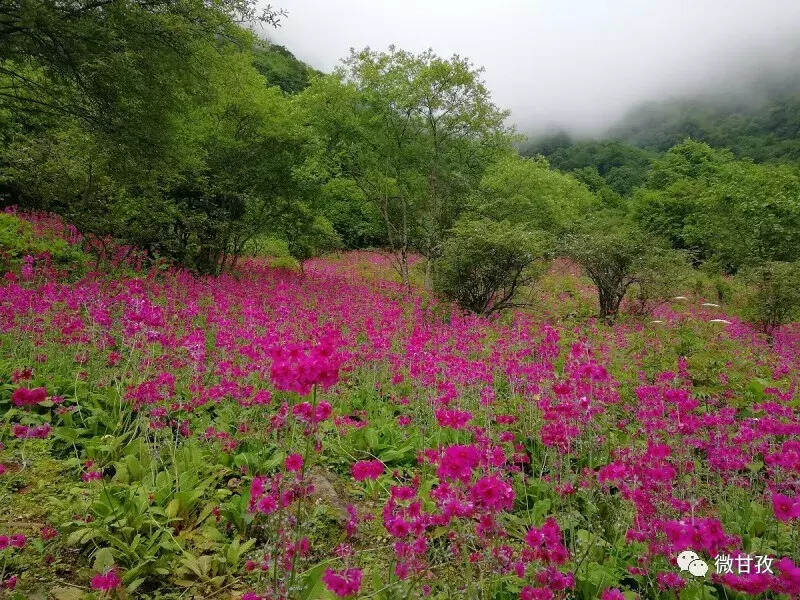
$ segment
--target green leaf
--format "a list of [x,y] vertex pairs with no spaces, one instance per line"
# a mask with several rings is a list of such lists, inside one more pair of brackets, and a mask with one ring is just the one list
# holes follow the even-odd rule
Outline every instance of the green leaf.
[[176,517],[181,507],[180,501],[176,498],[175,498],[169,502],[164,512],[167,517],[172,518]]
[[93,570],[102,573],[108,571],[115,563],[115,559],[112,550],[107,547],[98,550],[95,554],[93,565]]

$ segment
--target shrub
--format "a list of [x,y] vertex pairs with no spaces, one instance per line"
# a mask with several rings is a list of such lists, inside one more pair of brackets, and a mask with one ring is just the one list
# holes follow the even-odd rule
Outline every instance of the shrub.
[[636,280],[632,288],[633,303],[632,308],[633,312],[641,315],[650,314],[655,307],[671,298],[679,286],[687,281],[690,272],[685,253],[667,248],[654,247],[651,251],[643,255],[637,263]]
[[563,253],[582,267],[597,288],[599,304],[599,316],[608,321],[613,321],[628,290],[633,284],[637,284],[642,299],[648,303],[659,297],[663,297],[671,287],[671,277],[662,271],[668,264],[670,273],[686,261],[679,253],[665,249],[659,241],[633,227],[611,223],[595,223],[593,227],[567,237],[563,244]]
[[529,232],[521,225],[513,225],[504,220],[499,222],[486,218],[474,220],[461,220],[451,231],[444,243],[441,257],[436,261],[434,271],[434,289],[447,298],[456,301],[464,308],[476,313],[488,314],[518,305],[516,298],[520,288],[531,283],[540,277],[546,265],[545,257],[549,246],[547,235],[542,232]]
[[800,314],[800,261],[790,263],[786,262],[769,262],[754,268],[744,274],[744,279],[750,284],[750,288],[745,305],[745,314],[748,319],[755,324],[765,333],[771,336],[777,327],[793,320],[796,315]]
[[58,237],[53,233],[37,233],[29,222],[9,213],[0,213],[0,267],[4,270],[19,267],[23,262],[25,256],[47,256],[53,264],[65,267],[74,268],[77,272],[84,268],[88,262],[88,257],[79,247],[71,245],[66,241]]
[[299,268],[299,262],[291,254],[287,242],[282,239],[270,236],[263,235],[255,238],[248,243],[245,248],[245,253],[249,255],[267,258],[271,266],[281,268],[295,269]]

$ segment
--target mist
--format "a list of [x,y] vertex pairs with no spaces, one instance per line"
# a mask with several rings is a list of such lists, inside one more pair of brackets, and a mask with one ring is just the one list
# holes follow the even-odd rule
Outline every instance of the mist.
[[694,95],[715,95],[758,98],[759,87],[800,70],[800,3],[796,0],[698,0],[646,2],[638,0],[544,2],[540,1],[477,2],[465,0],[279,0],[277,5],[289,13],[279,29],[260,32],[272,41],[284,45],[303,61],[329,73],[352,48],[384,49],[393,43],[402,48],[419,52],[432,47],[439,55],[461,54],[485,69],[484,77],[497,104],[511,110],[511,119],[522,133],[533,134],[559,128],[581,136],[602,133],[637,103]]

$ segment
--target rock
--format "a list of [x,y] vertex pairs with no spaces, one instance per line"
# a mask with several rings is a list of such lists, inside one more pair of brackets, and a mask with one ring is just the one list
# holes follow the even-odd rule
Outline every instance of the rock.
[[687,300],[687,297],[683,296],[677,296],[672,299],[674,300],[683,301]]
[[348,514],[346,508],[347,504],[336,490],[323,470],[315,467],[310,473],[307,473],[307,482],[313,485],[314,490],[311,496],[316,502],[322,502],[328,505],[332,509],[340,521],[344,522],[348,519]]
[[718,323],[727,324],[731,324],[731,322],[727,320],[723,319],[712,319],[708,322],[713,323]]
[[651,323],[653,323],[660,324],[665,322],[662,320],[652,320]]
[[706,302],[701,304],[701,306],[706,307],[718,307],[721,305],[714,303]]

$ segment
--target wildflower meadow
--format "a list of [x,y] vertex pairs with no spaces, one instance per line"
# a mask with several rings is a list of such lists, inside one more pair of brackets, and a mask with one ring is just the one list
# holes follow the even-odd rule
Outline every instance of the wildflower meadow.
[[[612,326],[585,315],[594,299],[589,285],[568,262],[557,262],[545,276],[530,309],[486,317],[469,314],[415,286],[409,295],[383,254],[361,251],[308,260],[302,273],[250,257],[225,274],[199,276],[161,262],[149,263],[135,249],[95,244],[51,214],[19,214],[13,217],[64,255],[38,251],[8,264],[0,290],[0,401],[3,413],[0,488],[0,546],[3,594],[10,598],[239,598],[243,600],[361,598],[682,599],[791,598],[800,596],[800,324],[784,325],[770,338],[691,290],[644,317],[624,313]],[[700,577],[678,566],[677,555],[689,549],[710,568]]]

